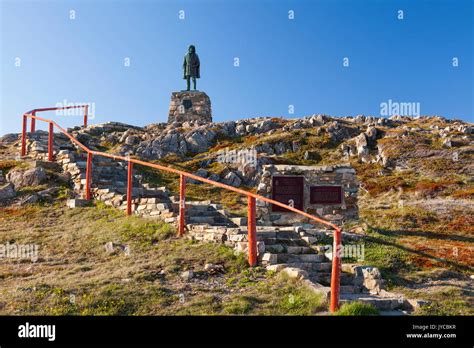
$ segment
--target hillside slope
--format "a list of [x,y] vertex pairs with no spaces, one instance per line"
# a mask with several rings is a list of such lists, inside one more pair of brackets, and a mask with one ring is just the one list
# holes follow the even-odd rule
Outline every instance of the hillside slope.
[[[473,179],[474,165],[474,144],[473,125],[436,117],[378,119],[373,117],[333,118],[321,114],[301,119],[260,118],[206,125],[193,124],[151,125],[143,128],[111,123],[73,129],[75,136],[90,147],[113,153],[131,155],[193,172],[199,175],[251,190],[256,190],[262,165],[277,164],[330,165],[343,162],[351,164],[356,170],[361,189],[359,199],[361,221],[345,225],[344,230],[364,235],[365,257],[364,263],[378,267],[387,281],[387,288],[404,294],[408,297],[425,299],[432,302],[418,311],[422,314],[472,314],[473,303],[474,191]],[[298,289],[298,284],[286,285],[261,270],[249,271],[228,254],[219,259],[219,246],[195,246],[183,255],[178,250],[192,246],[189,241],[178,241],[168,237],[149,246],[154,252],[137,254],[153,272],[160,272],[162,268],[148,265],[148,260],[165,256],[163,250],[169,250],[169,267],[180,263],[182,258],[192,257],[193,261],[175,271],[174,276],[197,262],[204,268],[204,262],[236,263],[225,267],[240,269],[234,273],[222,275],[225,283],[234,277],[256,277],[249,281],[251,294],[260,285],[272,289],[294,287],[288,292],[279,293],[279,299],[255,300],[236,299],[250,314],[296,312],[277,302]],[[53,226],[50,232],[60,240],[68,235],[58,227],[65,224],[44,217],[57,214],[60,219],[70,219],[75,214],[58,206],[41,206],[41,200],[27,208],[22,201],[19,208],[2,208],[2,237],[18,235],[18,231],[33,227],[43,219]],[[207,199],[224,204],[228,210],[241,215],[245,215],[246,201],[238,195],[191,182],[187,188],[188,199]],[[71,250],[71,265],[80,262],[102,265],[104,243],[115,240],[122,245],[128,240],[114,228],[114,220],[127,223],[121,215],[111,218],[110,235],[104,234],[90,246],[95,254],[93,260],[82,254],[83,245]],[[14,160],[18,152],[18,134],[4,136],[0,141],[1,167],[5,174],[23,162]],[[135,166],[146,182],[165,186],[175,195],[178,191],[177,177]],[[223,153],[253,149],[258,153],[256,167],[222,161]],[[70,286],[76,281],[72,275],[65,283],[45,282],[61,293],[89,293],[88,285]],[[109,220],[90,208],[81,208],[75,225],[80,229],[89,213],[93,219]],[[13,303],[21,303],[19,293],[6,292],[5,314],[28,307],[10,308]],[[108,229],[108,223],[99,226],[84,224],[85,238],[99,238],[90,231]],[[12,264],[3,261],[5,284],[15,287],[16,281],[9,270]],[[139,306],[123,313],[169,313],[146,305],[144,309]],[[48,272],[26,273],[27,287],[39,285],[27,277],[39,280]],[[117,260],[130,260],[119,253],[111,264],[99,272],[105,276],[117,265]],[[25,225],[23,209],[36,209],[38,222],[34,218]],[[42,192],[46,187],[29,187],[19,193],[27,198],[34,192]],[[210,260],[202,260],[200,248],[211,248],[214,253]],[[86,303],[85,307],[70,309],[74,313],[95,313]],[[307,298],[314,305],[313,309],[304,308],[305,313],[321,310],[320,303]],[[120,284],[118,292],[129,287],[128,282],[117,279],[111,283]],[[215,311],[206,306],[203,312],[222,313],[227,312],[221,304]],[[41,144],[29,143],[32,152]],[[200,312],[195,308],[188,308],[190,314]],[[90,291],[101,293],[100,286]],[[130,265],[134,272],[144,272]],[[153,231],[167,228],[154,226]],[[24,237],[27,241],[30,235],[25,231]],[[48,302],[50,290],[45,290]],[[165,249],[174,244],[174,250]],[[122,279],[131,278],[121,274]]]

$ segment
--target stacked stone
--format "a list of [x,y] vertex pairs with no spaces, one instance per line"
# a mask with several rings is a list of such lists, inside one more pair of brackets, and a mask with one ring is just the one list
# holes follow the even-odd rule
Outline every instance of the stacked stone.
[[86,161],[77,161],[75,153],[69,150],[60,150],[56,156],[56,160],[62,167],[64,171],[70,174],[73,185],[74,190],[77,194],[81,193],[84,187],[85,183],[85,173],[83,170],[86,165]]
[[168,123],[179,122],[186,122],[199,121],[205,123],[212,123],[211,104],[210,99],[206,93],[198,91],[185,91],[181,92],[172,92],[169,110]]
[[[176,215],[172,209],[171,204],[167,202],[162,199],[155,197],[151,197],[149,198],[136,198],[132,199],[132,212],[137,215],[145,217],[157,217],[163,220],[168,223],[175,223],[177,220]],[[121,210],[125,210],[127,206],[126,197],[124,196],[119,207]]]
[[[270,198],[272,197],[272,177],[276,175],[281,176],[304,176],[304,206],[306,212],[329,221],[339,224],[344,222],[358,219],[358,209],[357,202],[358,184],[354,169],[348,165],[345,164],[332,166],[303,166],[281,165],[264,165],[260,183],[257,189],[257,194]],[[257,201],[257,216],[270,224],[274,223],[284,225],[293,224],[299,222],[312,222],[298,214],[290,212],[283,212],[273,213],[269,204],[262,201]],[[310,186],[341,186],[343,193],[342,204],[310,204]]]

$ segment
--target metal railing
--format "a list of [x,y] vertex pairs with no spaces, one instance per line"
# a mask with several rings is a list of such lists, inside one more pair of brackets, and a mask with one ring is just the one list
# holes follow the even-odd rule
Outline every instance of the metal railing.
[[221,183],[214,181],[180,170],[128,157],[120,156],[98,151],[91,150],[66,131],[53,120],[42,118],[36,115],[39,112],[76,108],[84,108],[84,127],[87,127],[88,105],[44,108],[31,110],[23,115],[21,150],[21,156],[26,156],[27,118],[31,118],[31,132],[35,132],[35,121],[39,120],[49,124],[48,147],[48,161],[53,161],[54,126],[81,149],[87,153],[85,199],[90,200],[91,196],[92,160],[93,156],[102,156],[115,160],[128,162],[127,175],[127,198],[126,215],[132,215],[132,183],[133,165],[137,164],[179,175],[180,190],[178,229],[178,235],[183,236],[185,232],[185,206],[186,183],[187,178],[195,180],[238,193],[247,197],[248,201],[247,231],[248,235],[248,261],[251,266],[255,266],[257,261],[256,218],[256,199],[260,200],[286,209],[334,229],[332,260],[331,285],[330,312],[335,312],[339,306],[340,274],[341,262],[339,253],[342,241],[341,230],[337,225],[275,200]]

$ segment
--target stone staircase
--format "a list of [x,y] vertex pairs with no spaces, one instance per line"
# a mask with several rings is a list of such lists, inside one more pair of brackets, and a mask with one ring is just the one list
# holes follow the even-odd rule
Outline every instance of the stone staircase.
[[[328,253],[327,246],[322,244],[327,243],[327,237],[332,235],[332,231],[315,229],[310,226],[269,226],[257,225],[257,244],[259,263],[266,267],[268,271],[284,272],[291,278],[301,279],[313,290],[324,295],[329,301],[332,264],[332,254]],[[404,314],[401,310],[413,310],[412,303],[398,294],[390,293],[382,289],[383,282],[377,268],[343,263],[340,281],[340,297],[341,303],[357,301],[370,303],[383,312],[394,315]],[[225,244],[234,248],[239,252],[248,252],[247,235],[247,228],[244,224],[244,219],[234,221],[240,222],[240,226],[232,227],[189,224],[187,237],[191,239]],[[360,236],[345,233],[346,240],[359,238]]]
[[[266,226],[259,223],[257,227],[257,245],[259,262],[269,270],[286,272],[290,277],[304,280],[315,291],[330,296],[331,257],[323,244],[332,236],[332,231],[318,230],[311,225],[285,226]],[[244,253],[248,252],[247,231],[247,217],[235,217],[226,212],[221,204],[215,204],[210,201],[187,201],[186,206],[186,216],[187,238],[211,242],[222,243]],[[341,302],[360,301],[370,303],[381,310],[388,311],[411,308],[406,300],[395,294],[387,293],[380,289],[379,278],[370,277],[369,267],[343,264],[343,271],[341,275]],[[100,156],[93,156],[93,172],[91,186],[93,197],[109,206],[126,210],[127,163]],[[144,182],[142,175],[137,174],[133,175],[132,203],[132,213],[145,217],[156,217],[172,224],[177,224],[179,209],[179,198],[172,195],[166,187],[156,187]],[[55,159],[71,177],[75,197],[83,197],[86,180],[86,154],[76,148],[67,137],[61,134],[54,134],[54,149]],[[28,155],[37,159],[47,160],[48,132],[37,131],[28,135]],[[343,239],[355,238],[360,236],[343,233]]]
[[[126,210],[127,170],[127,163],[102,156],[93,156],[92,165],[91,191],[93,198],[101,201],[108,205],[122,210]],[[179,212],[179,198],[172,195],[166,187],[157,187],[145,182],[141,174],[133,174],[132,201],[132,212],[143,217],[157,217],[168,223],[176,224]],[[60,164],[65,172],[69,173],[73,186],[74,193],[77,198],[84,197],[86,178],[87,154],[79,149],[64,135],[60,133],[54,133],[54,157],[56,162]],[[205,225],[220,226],[237,226],[231,221],[232,217],[218,204],[213,204],[209,201],[186,202],[186,220],[188,227]],[[47,160],[48,132],[39,130],[28,134],[27,149],[28,155],[37,159]],[[95,149],[93,145],[87,144],[91,149]]]

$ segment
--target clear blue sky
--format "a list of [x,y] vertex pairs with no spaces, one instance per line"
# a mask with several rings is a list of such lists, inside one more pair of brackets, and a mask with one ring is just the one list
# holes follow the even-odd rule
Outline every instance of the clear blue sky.
[[[61,101],[95,103],[96,115],[94,123],[114,120],[139,125],[166,121],[171,92],[185,88],[181,66],[188,44],[195,44],[201,60],[201,78],[197,86],[211,97],[214,120],[219,121],[258,116],[274,116],[295,117],[321,113],[337,116],[380,114],[380,103],[390,100],[398,102],[419,102],[422,115],[439,115],[473,121],[473,2],[469,0],[387,0],[265,1],[253,0],[216,1],[204,0],[182,1],[43,1],[1,0],[1,134],[20,131],[20,114],[33,108],[52,106]],[[80,118],[63,117],[61,123],[67,126],[80,124]],[[295,10],[295,20],[288,20],[288,10]],[[124,67],[124,57],[131,57],[131,67]],[[459,67],[452,67],[452,57],[459,57]],[[350,67],[343,67],[343,57],[349,57]],[[404,20],[398,20],[396,12],[404,10]],[[185,20],[179,20],[179,10],[185,10]],[[234,67],[234,57],[240,58],[240,67]],[[294,115],[288,113],[288,105],[294,105]],[[70,9],[75,11],[76,19],[70,20]],[[21,67],[15,66],[16,58],[21,58]]]

